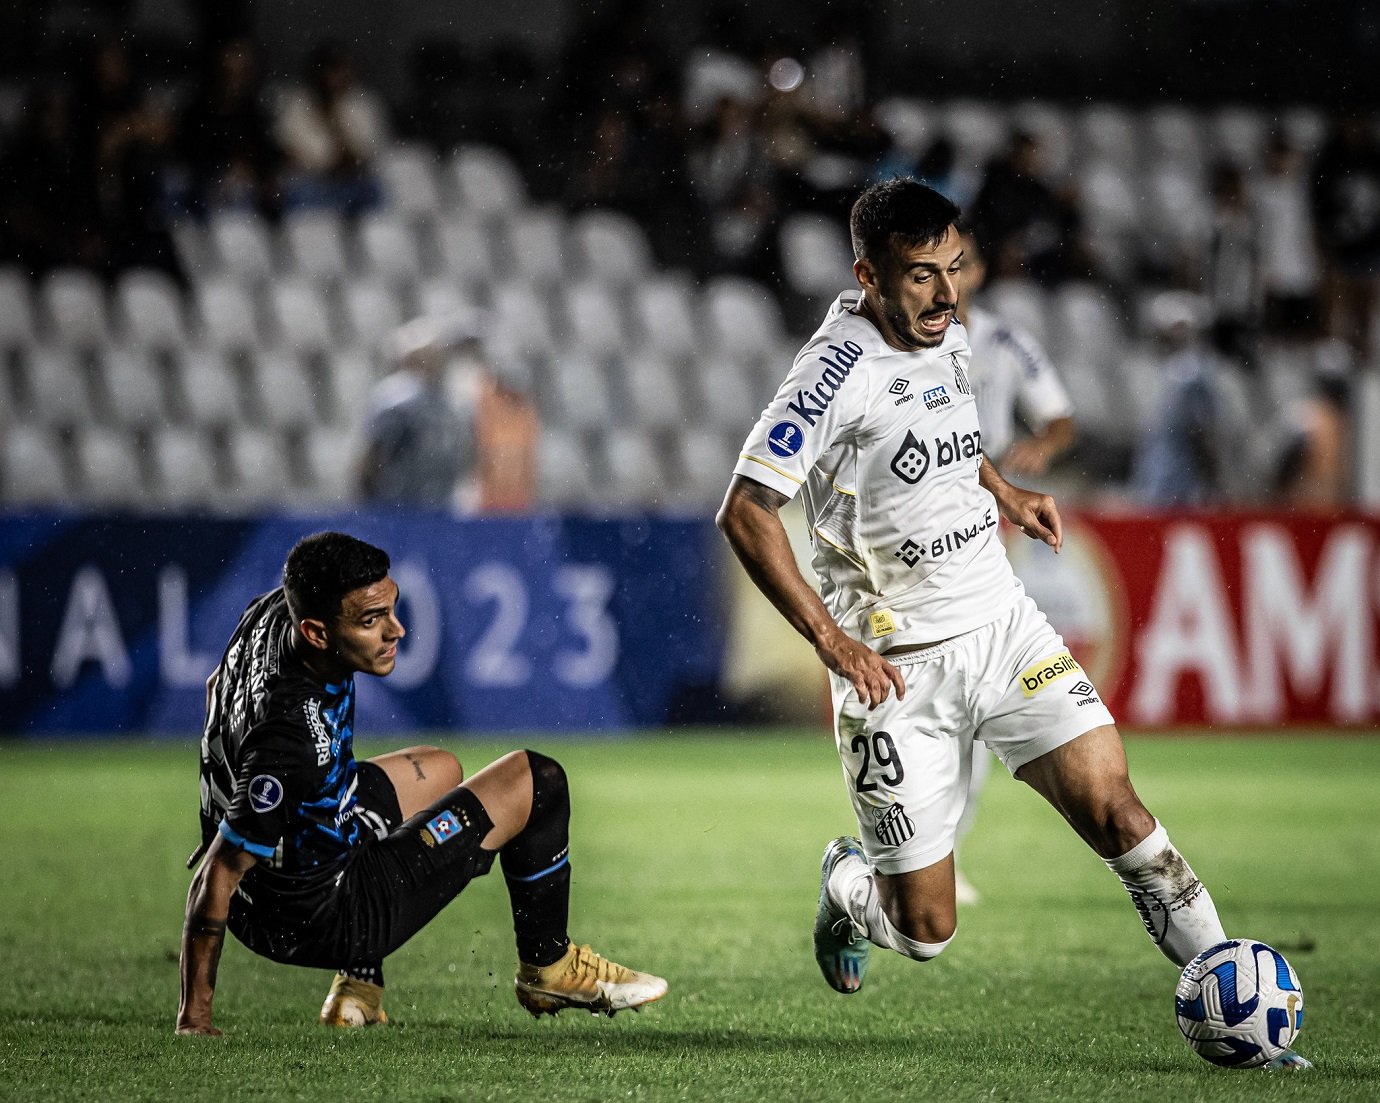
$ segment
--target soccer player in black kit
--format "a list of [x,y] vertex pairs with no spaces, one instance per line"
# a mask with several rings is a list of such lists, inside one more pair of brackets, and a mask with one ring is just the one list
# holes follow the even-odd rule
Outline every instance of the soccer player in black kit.
[[202,861],[189,891],[181,948],[180,1034],[220,1034],[211,1021],[217,967],[227,928],[251,950],[278,962],[339,970],[320,1014],[326,1025],[349,1027],[385,1023],[382,963],[498,857],[509,889],[519,961],[515,987],[519,1003],[536,1016],[572,1007],[609,1014],[656,1000],[668,990],[665,980],[615,964],[567,937],[569,796],[562,766],[535,751],[513,751],[466,780],[455,757],[435,747],[414,747],[357,763],[353,754],[354,674],[389,675],[405,630],[395,614],[398,595],[386,553],[348,535],[328,532],[306,537],[293,548],[283,570],[284,585],[250,603],[207,687],[207,715],[201,747]]

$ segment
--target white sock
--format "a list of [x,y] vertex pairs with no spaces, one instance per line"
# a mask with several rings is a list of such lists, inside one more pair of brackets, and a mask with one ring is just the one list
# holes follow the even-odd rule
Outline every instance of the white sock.
[[927,961],[937,956],[949,945],[953,937],[939,943],[925,943],[911,939],[895,928],[882,907],[870,869],[859,859],[850,857],[837,862],[830,876],[828,892],[834,903],[843,908],[856,928],[873,944],[893,950],[916,961]]
[[1201,951],[1226,939],[1211,896],[1170,841],[1165,830],[1157,820],[1153,831],[1130,851],[1105,863],[1127,890],[1151,938],[1166,956],[1182,968]]

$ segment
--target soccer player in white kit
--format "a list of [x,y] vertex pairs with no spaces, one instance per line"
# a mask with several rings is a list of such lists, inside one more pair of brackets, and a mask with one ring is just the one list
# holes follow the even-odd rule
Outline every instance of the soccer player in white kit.
[[[854,204],[851,221],[858,289],[839,296],[746,441],[717,521],[754,582],[813,647],[830,672],[836,740],[861,839],[837,838],[825,848],[815,936],[815,955],[828,984],[844,994],[862,987],[872,943],[924,962],[940,954],[956,934],[953,835],[965,802],[975,737],[994,749],[1009,770],[1044,796],[1123,882],[1155,944],[1180,967],[1225,936],[1210,895],[1133,790],[1119,733],[1090,681],[1014,576],[997,535],[997,516],[1058,549],[1062,525],[1053,498],[1009,485],[985,457],[967,370],[970,348],[956,320],[962,251],[953,203],[912,179],[894,179],[869,188]],[[817,595],[798,570],[777,511],[797,493],[804,499],[821,589]]]
[[[971,353],[969,377],[982,433],[983,450],[1006,473],[1040,475],[1072,444],[1075,436],[1072,402],[1051,360],[1031,335],[996,312],[974,303],[974,295],[985,283],[986,267],[976,235],[966,230],[961,233],[963,290],[955,312],[966,333]],[[956,830],[956,845],[960,847],[975,819],[977,803],[989,775],[992,760],[989,754],[978,753],[973,756],[967,803]],[[956,899],[959,904],[976,904],[980,895],[956,864]],[[1030,430],[1029,434],[1017,434],[1018,415]]]

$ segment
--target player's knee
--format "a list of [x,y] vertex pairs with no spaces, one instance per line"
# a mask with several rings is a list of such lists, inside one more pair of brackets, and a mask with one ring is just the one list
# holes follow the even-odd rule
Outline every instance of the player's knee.
[[956,922],[942,922],[911,924],[908,933],[897,929],[887,918],[885,931],[887,943],[898,952],[911,959],[922,962],[931,960],[943,952],[953,940],[956,934]]
[[428,772],[441,780],[449,789],[458,786],[464,779],[463,769],[457,757],[450,751],[434,746],[422,746],[414,749],[424,757]]
[[554,759],[531,750],[524,751],[531,774],[533,799],[532,806],[532,817],[540,817],[551,814],[569,815],[569,800],[567,774],[561,764]]
[[1113,855],[1126,852],[1143,840],[1155,829],[1156,821],[1128,785],[1125,793],[1109,801],[1101,811],[1098,827],[1102,837],[1102,849]]

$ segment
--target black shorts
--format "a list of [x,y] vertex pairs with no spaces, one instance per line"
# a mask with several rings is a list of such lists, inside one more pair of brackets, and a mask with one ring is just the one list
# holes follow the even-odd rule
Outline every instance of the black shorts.
[[474,879],[489,872],[496,854],[479,846],[494,825],[477,797],[469,789],[457,788],[403,823],[397,797],[384,770],[370,763],[360,763],[357,796],[364,818],[377,817],[386,833],[353,849],[334,884],[305,898],[254,885],[251,903],[238,894],[232,900],[228,928],[253,952],[282,963],[333,969],[381,961],[420,930]]

